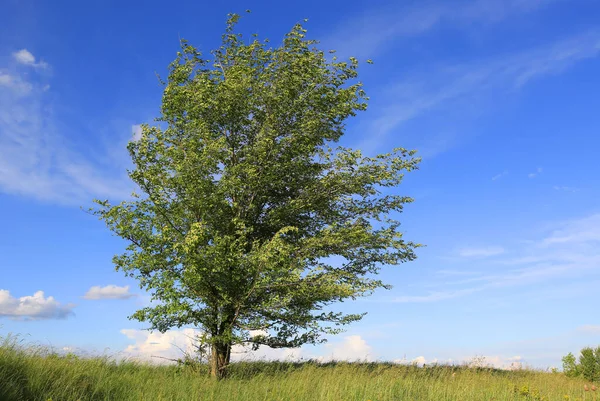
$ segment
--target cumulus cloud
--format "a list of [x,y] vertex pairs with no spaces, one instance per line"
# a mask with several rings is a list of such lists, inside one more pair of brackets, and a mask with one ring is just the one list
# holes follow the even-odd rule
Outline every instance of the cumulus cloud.
[[93,300],[106,299],[128,299],[137,296],[129,292],[129,286],[124,286],[120,287],[115,285],[108,285],[103,287],[99,286],[94,286],[89,289],[84,296],[85,299]]
[[57,301],[51,296],[45,297],[44,292],[40,291],[35,292],[33,296],[25,296],[18,298],[13,297],[8,290],[0,290],[0,317],[6,317],[17,320],[31,320],[54,319],[64,319],[73,314],[72,310],[75,305],[71,304],[63,305]]
[[[183,357],[183,353],[193,353],[196,348],[197,339],[202,333],[200,330],[189,328],[179,330],[175,329],[162,333],[156,331],[152,332],[146,330],[128,329],[121,330],[122,334],[135,342],[130,345],[122,352],[122,356],[138,360],[159,363],[170,363],[171,360],[175,360]],[[301,356],[301,349],[274,349],[267,347],[261,347],[256,351],[251,351],[250,348],[238,345],[233,347],[231,356],[232,360],[298,360]]]
[[123,356],[134,359],[159,363],[163,363],[168,362],[168,359],[175,359],[183,357],[182,352],[192,352],[196,337],[200,335],[200,331],[194,329],[172,330],[162,333],[156,331],[152,332],[143,330],[131,329],[122,329],[121,333],[130,339],[134,341],[134,344],[128,345],[123,352]]
[[[233,347],[231,357],[233,361],[266,360],[289,360],[296,361],[302,358],[308,358],[323,362],[334,360],[358,361],[373,361],[374,357],[371,346],[359,335],[351,335],[324,345],[321,355],[316,355],[303,348],[290,348],[274,349],[262,345],[257,351],[253,351],[248,347],[237,345]],[[123,357],[144,361],[149,361],[159,363],[168,363],[173,360],[183,357],[183,352],[194,353],[197,338],[202,334],[200,330],[188,328],[179,330],[173,329],[164,333],[133,329],[122,329],[121,333],[134,342],[121,353]]]
[[36,58],[31,52],[26,49],[22,49],[13,53],[13,57],[18,63],[38,68],[48,68],[48,63],[41,61],[36,64]]
[[423,356],[418,356],[412,360],[412,363],[419,365],[423,365],[427,363],[427,361],[425,357]]
[[345,336],[342,341],[325,345],[325,355],[321,358],[324,360],[334,360],[357,361],[370,361],[374,360],[372,348],[361,336],[357,335]]

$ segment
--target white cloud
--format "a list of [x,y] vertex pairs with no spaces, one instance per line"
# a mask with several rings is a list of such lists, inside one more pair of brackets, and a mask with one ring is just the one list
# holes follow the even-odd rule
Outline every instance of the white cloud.
[[517,370],[522,369],[523,365],[523,358],[519,356],[506,357],[497,355],[488,355],[484,356],[477,356],[470,358],[466,360],[466,364],[470,367],[491,367],[499,369],[510,370]]
[[[183,357],[184,352],[193,354],[197,342],[196,338],[202,334],[200,330],[188,328],[180,330],[175,329],[162,333],[156,331],[152,332],[144,330],[128,329],[121,330],[121,333],[128,337],[129,339],[134,340],[134,344],[129,345],[122,353],[123,357],[159,363],[170,363],[170,360],[176,360]],[[256,352],[238,345],[233,347],[231,356],[232,360],[298,360],[301,355],[301,349],[274,349],[267,347],[261,347]]]
[[324,348],[326,354],[320,359],[325,360],[364,361],[370,361],[374,360],[374,357],[371,346],[359,335],[351,335],[343,338],[342,342],[332,343],[326,344]]
[[544,247],[553,246],[560,244],[575,246],[588,244],[591,245],[589,250],[599,252],[595,247],[600,241],[600,213],[588,216],[587,218],[576,219],[563,223],[560,227],[553,230],[550,235],[543,239],[541,245]]
[[47,68],[48,64],[42,61],[36,63],[36,59],[33,54],[26,49],[21,49],[13,54],[13,58],[18,62],[22,64],[32,66],[36,68]]
[[108,285],[103,287],[98,286],[94,286],[89,289],[84,296],[85,299],[93,300],[106,299],[128,299],[137,296],[129,292],[129,286],[124,286],[120,287],[115,285]]
[[493,181],[497,180],[507,175],[508,173],[508,171],[506,170],[494,176],[490,179]]
[[413,364],[422,365],[426,364],[427,362],[426,358],[423,356],[418,356],[411,361]]
[[[431,286],[444,288],[437,291],[431,291],[424,295],[405,295],[389,298],[388,302],[412,303],[419,302],[435,302],[469,295],[477,292],[516,287],[524,287],[529,293],[533,285],[553,279],[575,277],[580,279],[593,279],[600,271],[600,214],[594,214],[589,216],[554,224],[543,237],[535,240],[524,241],[510,253],[517,256],[507,258],[500,253],[481,262],[490,264],[492,273],[475,274],[471,277],[451,282],[442,274],[437,282],[427,283]],[[511,269],[499,269],[498,266],[511,266]]]
[[[54,104],[47,92],[48,85],[43,77],[28,79],[17,69],[13,71],[6,70],[0,73],[0,85],[11,90],[0,90],[0,192],[32,197],[39,200],[79,206],[83,203],[89,203],[94,198],[128,198],[134,187],[126,177],[125,167],[104,161],[91,159],[88,154],[75,148],[66,135],[59,133],[53,116]],[[19,53],[22,61],[32,60],[24,53]],[[90,149],[87,153],[96,152],[96,149]]]
[[139,125],[132,125],[131,130],[132,128],[132,141],[139,141],[141,138],[142,134],[142,130],[141,125],[137,124]]
[[143,330],[129,329],[122,329],[120,332],[135,343],[126,347],[122,354],[125,357],[145,361],[149,361],[157,363],[169,363],[168,359],[177,359],[183,357],[183,352],[193,352],[196,337],[200,334],[200,331],[194,329],[172,330],[162,333],[157,331],[151,332]]
[[[337,50],[343,56],[354,56],[360,58],[370,58],[399,42],[403,38],[412,37],[426,33],[444,23],[456,24],[461,27],[498,22],[510,16],[529,12],[558,0],[489,0],[465,1],[460,2],[417,3],[423,5],[416,7],[389,7],[373,12],[361,13],[360,17],[347,20],[328,38],[323,41],[329,47]],[[396,4],[406,4],[400,2]]]
[[24,49],[22,49],[17,52],[13,53],[13,57],[19,62],[23,64],[34,64],[35,62],[35,58],[28,50]]
[[0,72],[0,85],[10,89],[14,95],[20,98],[25,96],[29,94],[32,90],[32,85],[27,82],[22,80],[19,76],[11,75],[6,73]]
[[490,247],[476,248],[466,248],[460,249],[458,253],[462,257],[487,257],[499,255],[505,252],[504,248],[499,246],[488,246]]
[[425,364],[440,364],[451,365],[456,362],[452,359],[440,360],[436,358],[429,360],[423,356],[419,356],[410,360],[409,360],[404,357],[401,359],[396,359],[392,361],[393,363],[407,365],[411,365],[416,364],[421,366]]
[[[371,150],[384,142],[383,138],[406,121],[413,119],[446,105],[464,100],[481,102],[480,97],[517,90],[536,78],[559,74],[578,62],[596,57],[600,50],[600,32],[592,31],[570,37],[551,44],[481,62],[477,61],[462,66],[447,66],[431,71],[419,71],[416,75],[402,78],[390,84],[384,99],[386,106],[381,108],[382,112],[371,122],[370,131],[374,133],[358,146]],[[419,137],[414,147],[419,148],[424,145]],[[445,149],[451,148],[452,141],[446,141]],[[404,140],[411,140],[410,136]]]
[[441,291],[431,292],[426,295],[410,295],[398,296],[392,299],[391,302],[398,303],[423,303],[434,302],[456,298],[468,295],[483,290],[478,288],[465,288],[467,289],[455,290]]
[[[120,332],[135,342],[128,346],[122,353],[123,357],[159,363],[169,363],[169,360],[175,360],[183,357],[183,352],[193,353],[195,349],[196,338],[201,334],[200,330],[192,329],[170,330],[164,333],[132,329],[124,329]],[[274,349],[262,346],[256,351],[252,351],[247,347],[238,345],[233,347],[231,357],[233,361],[248,360],[290,360],[294,361],[304,357],[323,362],[332,360],[361,361],[370,361],[374,360],[372,349],[362,337],[358,335],[345,336],[341,341],[334,341],[323,346],[323,355],[307,354],[305,350],[300,348],[290,349],[291,348]]]
[[553,186],[553,189],[558,191],[573,192],[578,192],[579,190],[578,188],[566,186]]
[[405,358],[393,360],[394,363],[401,364],[415,364],[421,366],[434,364],[461,365],[471,367],[491,367],[499,369],[511,370],[522,369],[523,358],[520,356],[515,356],[509,357],[498,355],[478,355],[473,357],[440,359],[437,358],[429,359],[423,356],[419,356],[409,360]]
[[63,319],[73,314],[72,310],[74,306],[73,304],[62,305],[51,296],[45,297],[43,291],[36,291],[33,296],[25,296],[18,298],[11,296],[8,290],[0,290],[0,317],[7,317],[18,320]]

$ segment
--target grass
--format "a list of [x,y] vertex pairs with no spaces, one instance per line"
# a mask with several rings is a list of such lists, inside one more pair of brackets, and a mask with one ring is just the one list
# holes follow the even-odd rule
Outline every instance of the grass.
[[353,363],[339,362],[320,364],[313,361],[303,362],[239,362],[231,365],[230,378],[217,382],[208,377],[206,366],[166,366],[114,361],[107,357],[78,357],[74,355],[59,355],[39,347],[23,347],[11,338],[0,343],[0,401],[137,400],[220,400],[224,401],[245,400],[372,400],[432,400],[436,401],[455,400],[562,400],[600,400],[600,391],[584,391],[584,380],[568,378],[562,374],[531,370],[510,371],[487,368],[470,368],[466,366],[429,366],[424,368],[388,363]]

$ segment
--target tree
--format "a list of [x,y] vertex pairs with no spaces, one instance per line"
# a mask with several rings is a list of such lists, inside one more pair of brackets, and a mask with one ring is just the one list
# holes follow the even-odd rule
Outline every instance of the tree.
[[567,377],[574,377],[583,376],[585,379],[593,382],[600,381],[600,346],[595,348],[585,347],[581,349],[578,361],[572,352],[562,358],[563,366],[563,371]]
[[580,370],[582,375],[586,380],[593,381],[600,381],[600,346],[595,349],[589,347],[585,347],[580,351],[579,362]]
[[575,377],[579,376],[580,372],[579,366],[577,364],[577,360],[573,353],[568,354],[562,358],[563,370],[564,374],[568,377]]
[[325,341],[323,335],[338,333],[344,325],[360,319],[364,314],[345,314],[329,310],[332,303],[370,294],[379,287],[390,288],[375,277],[382,265],[394,265],[415,259],[415,243],[405,241],[391,212],[400,212],[411,199],[394,193],[405,172],[418,168],[414,152],[400,149],[373,157],[364,157],[359,150],[333,146],[344,133],[346,120],[365,108],[368,99],[358,81],[358,60],[341,61],[316,48],[317,41],[305,39],[306,30],[297,23],[276,49],[255,38],[247,44],[234,29],[239,16],[230,14],[221,46],[206,60],[196,48],[183,41],[164,83],[161,113],[156,126],[143,125],[141,139],[127,144],[135,168],[128,175],[141,188],[133,198],[116,205],[96,200],[100,206],[93,210],[115,234],[130,242],[124,254],[113,257],[117,269],[139,280],[141,288],[149,291],[155,303],[134,313],[132,318],[150,323],[150,328],[163,332],[173,327],[192,326],[200,328],[212,350],[211,369],[213,376],[224,377],[234,344],[292,347]]

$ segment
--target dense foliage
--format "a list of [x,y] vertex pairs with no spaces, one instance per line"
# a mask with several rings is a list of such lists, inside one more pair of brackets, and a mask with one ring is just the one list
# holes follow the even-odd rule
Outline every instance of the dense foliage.
[[600,382],[600,347],[595,348],[587,347],[581,349],[578,360],[572,353],[570,353],[562,358],[564,372],[567,376],[572,377],[581,376],[587,380],[595,382]]
[[102,200],[95,212],[117,234],[130,242],[125,253],[114,258],[117,269],[139,280],[141,287],[150,292],[155,303],[134,313],[133,317],[160,331],[182,326],[200,327],[204,333],[203,341],[211,346],[214,375],[221,376],[230,359],[231,347],[236,344],[266,345],[272,347],[294,347],[323,340],[322,334],[338,333],[340,327],[361,318],[363,314],[344,314],[330,310],[331,303],[366,295],[385,285],[374,277],[382,265],[394,265],[415,259],[415,244],[404,240],[394,215],[413,199],[395,193],[404,173],[418,167],[414,152],[400,149],[373,157],[364,157],[359,150],[333,146],[344,133],[347,119],[366,109],[367,98],[358,77],[358,60],[341,61],[316,48],[317,41],[305,39],[306,31],[299,23],[286,35],[280,47],[272,48],[255,38],[250,43],[234,30],[238,15],[230,15],[221,46],[208,59],[186,42],[169,68],[162,103],[162,112],[156,126],[143,125],[141,139],[130,143],[128,148],[135,167],[129,176],[140,188],[134,199],[114,205]]

